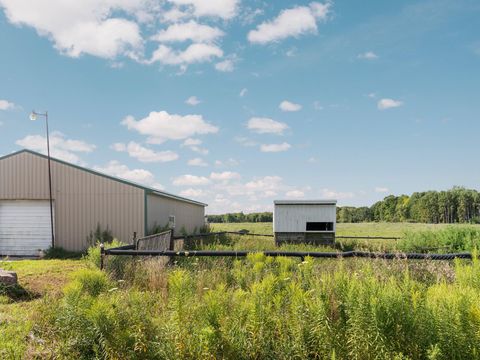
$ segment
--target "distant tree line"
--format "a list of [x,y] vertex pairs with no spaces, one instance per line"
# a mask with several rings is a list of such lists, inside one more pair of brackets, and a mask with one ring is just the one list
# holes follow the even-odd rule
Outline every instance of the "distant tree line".
[[272,212],[265,212],[244,214],[242,211],[238,213],[230,213],[219,215],[208,215],[207,219],[209,223],[227,223],[254,222],[273,222],[273,216]]
[[445,191],[436,191],[418,192],[414,193],[410,196],[405,195],[397,196],[389,196],[369,207],[339,207],[337,210],[337,222],[366,222],[373,221],[396,222],[445,223],[480,223],[480,192],[473,190],[460,187],[454,187],[453,189]]
[[[446,191],[438,191],[416,192],[411,195],[389,196],[369,207],[337,207],[337,222],[355,223],[360,222],[408,222],[431,223],[480,223],[480,192],[460,187],[455,187]],[[273,222],[273,216],[271,212],[245,214],[241,212],[218,215],[209,215],[207,220],[211,223],[260,222]]]

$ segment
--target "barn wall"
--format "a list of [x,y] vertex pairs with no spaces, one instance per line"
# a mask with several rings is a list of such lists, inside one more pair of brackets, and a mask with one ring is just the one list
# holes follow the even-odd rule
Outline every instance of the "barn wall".
[[158,195],[148,194],[147,197],[147,229],[152,229],[155,225],[162,226],[167,225],[171,214],[175,216],[175,233],[180,234],[183,226],[189,234],[199,230],[204,225],[205,207],[201,205],[186,202]]
[[[145,223],[144,210],[145,193],[144,189],[92,173],[87,170],[52,160],[52,186],[56,218],[55,225],[56,245],[72,251],[84,250],[87,246],[86,239],[91,230],[95,228],[98,222],[104,228],[108,226],[119,240],[130,243],[134,231],[140,236],[143,236]],[[49,199],[47,158],[27,152],[22,152],[12,156],[0,159],[0,199],[6,200],[35,199]]]
[[276,204],[274,208],[274,232],[281,232],[300,233],[306,231],[306,222],[334,222],[334,230],[336,230],[336,205],[294,204],[282,205]]

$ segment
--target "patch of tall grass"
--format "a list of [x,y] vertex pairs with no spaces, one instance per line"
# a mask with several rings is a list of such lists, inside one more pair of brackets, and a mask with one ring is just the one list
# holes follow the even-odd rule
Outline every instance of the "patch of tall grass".
[[[480,263],[462,261],[441,264],[375,260],[315,261],[311,259],[301,262],[295,259],[266,257],[261,254],[251,254],[245,259],[228,261],[220,259],[189,259],[190,265],[182,263],[162,269],[147,269],[157,265],[133,261],[136,271],[125,281],[118,281],[97,270],[85,270],[79,273],[65,289],[62,299],[44,301],[35,321],[34,335],[43,339],[43,349],[59,358],[146,359],[286,359],[298,358],[337,359],[480,359]],[[150,284],[155,277],[159,278],[155,287]],[[425,273],[432,273],[428,280],[424,281]]]

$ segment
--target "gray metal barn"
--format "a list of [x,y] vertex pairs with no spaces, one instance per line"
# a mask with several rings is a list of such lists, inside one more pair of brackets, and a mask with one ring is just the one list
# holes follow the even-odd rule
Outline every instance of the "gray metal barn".
[[335,241],[336,223],[336,200],[274,200],[273,228],[276,243],[303,243],[330,244]]
[[[108,227],[116,238],[130,244],[134,231],[140,237],[145,235],[154,225],[165,226],[174,216],[176,233],[183,228],[190,234],[204,225],[205,208],[206,204],[160,191],[110,176],[60,160],[52,158],[52,196],[54,203],[54,230],[56,246],[73,251],[84,250],[87,246],[87,236],[99,224],[104,228]],[[51,243],[47,156],[28,150],[22,150],[0,158],[0,255],[38,255],[38,250],[48,248]]]

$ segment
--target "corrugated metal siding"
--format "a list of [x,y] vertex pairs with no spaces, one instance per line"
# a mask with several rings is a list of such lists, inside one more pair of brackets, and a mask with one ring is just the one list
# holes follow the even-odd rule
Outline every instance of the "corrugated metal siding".
[[175,232],[179,234],[183,226],[188,233],[192,233],[196,230],[198,231],[204,224],[205,208],[204,206],[187,203],[158,195],[148,194],[147,197],[147,226],[149,230],[156,225],[163,226],[168,224],[169,216],[174,214],[175,218]]
[[334,222],[334,231],[336,227],[336,205],[275,205],[274,210],[274,232],[306,232],[306,222]]
[[[83,250],[86,246],[86,239],[91,230],[95,228],[98,222],[104,228],[108,226],[119,240],[130,243],[134,231],[141,237],[144,232],[144,190],[140,188],[98,175],[76,167],[52,160],[52,179],[53,197],[55,201],[56,225],[56,244],[69,250]],[[0,199],[48,199],[48,176],[47,159],[28,152],[24,152],[0,160]]]

